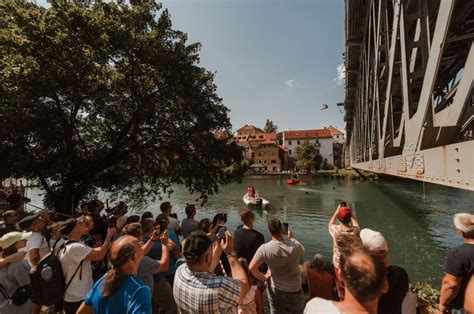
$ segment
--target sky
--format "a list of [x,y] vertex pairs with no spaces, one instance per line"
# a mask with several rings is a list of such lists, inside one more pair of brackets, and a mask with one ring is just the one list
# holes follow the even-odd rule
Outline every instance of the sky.
[[[187,33],[189,42],[199,42],[203,45],[200,54],[202,66],[216,74],[215,81],[219,95],[230,110],[229,115],[234,131],[248,123],[262,128],[268,118],[278,126],[279,130],[316,129],[331,125],[343,128],[343,115],[335,104],[344,100],[343,62],[344,42],[344,0],[163,0],[163,7],[169,10],[174,28]],[[321,112],[322,104],[327,104],[329,108]],[[39,5],[46,2],[39,0]]]

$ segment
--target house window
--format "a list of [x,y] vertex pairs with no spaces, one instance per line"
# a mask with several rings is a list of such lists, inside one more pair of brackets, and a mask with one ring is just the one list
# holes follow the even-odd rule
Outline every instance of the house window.
[[267,162],[267,160],[264,160],[265,165]]
[[258,156],[261,156],[261,153],[258,153]]
[[260,159],[259,162],[260,165],[262,163]]
[[289,150],[289,155],[293,154],[292,153],[292,150]]
[[339,139],[339,135],[337,135],[338,140]]
[[300,141],[298,139],[297,144],[298,145],[300,145]]
[[271,160],[272,165],[273,164],[276,163],[276,160]]
[[289,141],[288,144],[291,145],[292,145],[292,141]]

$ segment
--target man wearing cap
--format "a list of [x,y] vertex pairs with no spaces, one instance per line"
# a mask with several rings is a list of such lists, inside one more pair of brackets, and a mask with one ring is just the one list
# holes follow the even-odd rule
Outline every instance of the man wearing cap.
[[88,223],[85,215],[78,218],[71,218],[65,221],[61,228],[61,232],[63,236],[67,236],[67,240],[64,247],[59,251],[59,257],[66,282],[72,281],[64,294],[64,310],[66,314],[75,313],[81,304],[83,299],[93,286],[93,279],[91,261],[96,261],[103,260],[107,253],[112,238],[116,232],[116,228],[109,228],[102,246],[95,248],[91,248],[80,242],[81,237],[88,233]]
[[[10,296],[20,287],[30,284],[29,273],[30,267],[26,260],[22,259],[11,263],[8,265],[0,269],[0,284],[5,292]],[[31,236],[31,232],[23,233],[14,231],[3,235],[0,241],[0,246],[3,251],[3,256],[7,258],[19,253],[18,250],[25,247],[27,239]],[[31,301],[27,300],[24,304],[18,306],[10,303],[1,292],[0,295],[0,313],[16,314],[25,313],[31,313]]]
[[[344,288],[342,278],[336,274],[338,274],[340,252],[343,247],[360,244],[361,243],[360,236],[360,228],[358,223],[352,216],[351,210],[347,206],[345,202],[342,202],[337,208],[334,214],[331,218],[328,226],[329,232],[333,240],[333,263],[336,275],[336,284],[338,296],[342,301],[344,298]],[[336,224],[338,219],[341,224]]]
[[463,243],[449,251],[444,266],[446,272],[441,284],[439,303],[438,310],[443,313],[449,312],[458,313],[463,313],[465,291],[469,280],[474,273],[474,215],[467,213],[459,213],[454,216],[453,220],[457,231],[463,239]]
[[18,231],[16,224],[18,217],[18,213],[14,210],[6,210],[2,215],[4,221],[0,226],[0,237],[10,232],[17,231]]
[[46,255],[49,251],[48,245],[42,233],[43,230],[46,225],[41,215],[36,213],[35,215],[31,215],[24,218],[19,222],[19,225],[22,230],[32,231],[32,234],[29,238],[26,245],[26,250],[27,254],[26,257],[31,267],[36,266],[42,257]]
[[[244,298],[249,289],[249,285],[247,275],[237,259],[233,253],[233,238],[227,230],[225,234],[225,242],[223,239],[214,245],[208,236],[199,231],[195,231],[185,239],[183,247],[183,253],[186,263],[177,268],[173,290],[175,300],[181,313],[218,313],[237,312],[237,307],[241,298]],[[216,264],[223,250],[228,257],[232,273],[232,277],[217,276],[213,272]]]
[[[408,286],[409,280],[407,272],[402,267],[390,265],[387,257],[388,253],[388,245],[385,239],[381,233],[367,228],[363,228],[360,233],[362,244],[375,253],[381,258],[385,265],[388,284],[388,291],[381,296],[379,300],[378,311],[380,314],[384,313],[391,314],[402,313],[402,305],[405,297],[408,291]],[[416,311],[416,303],[413,309],[412,307],[412,311]]]

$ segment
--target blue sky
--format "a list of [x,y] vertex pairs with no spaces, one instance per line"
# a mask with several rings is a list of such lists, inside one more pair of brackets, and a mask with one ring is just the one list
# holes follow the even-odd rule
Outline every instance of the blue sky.
[[[190,42],[198,42],[202,43],[201,58],[201,65],[216,74],[216,83],[219,95],[230,110],[230,118],[235,130],[246,124],[251,124],[262,127],[266,119],[271,119],[277,124],[280,130],[316,128],[331,124],[343,129],[343,115],[339,111],[335,104],[344,100],[344,85],[342,81],[337,81],[338,74],[337,67],[343,62],[344,42],[344,0],[166,0],[161,1],[171,14],[173,27],[187,33]],[[329,110],[319,111],[323,103],[329,104]]]

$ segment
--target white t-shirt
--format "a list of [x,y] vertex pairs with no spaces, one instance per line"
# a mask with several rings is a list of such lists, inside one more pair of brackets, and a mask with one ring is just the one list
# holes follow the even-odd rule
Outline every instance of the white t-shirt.
[[26,245],[26,258],[31,268],[33,265],[30,260],[30,251],[34,249],[39,249],[39,253],[40,259],[46,255],[49,251],[49,248],[47,243],[43,235],[39,232],[33,232],[31,236],[28,239]]
[[306,304],[304,311],[304,314],[320,313],[331,314],[338,314],[342,313],[333,303],[332,301],[316,297],[312,299]]
[[93,280],[91,262],[83,259],[89,254],[92,249],[89,247],[79,242],[75,242],[67,245],[60,251],[59,256],[66,284],[70,281],[79,264],[83,261],[81,268],[77,272],[68,288],[65,292],[64,301],[69,302],[77,302],[82,301],[92,287],[93,285]]
[[176,232],[179,228],[179,223],[178,219],[177,219],[173,217],[168,217],[169,222],[168,227],[169,228],[173,229]]

